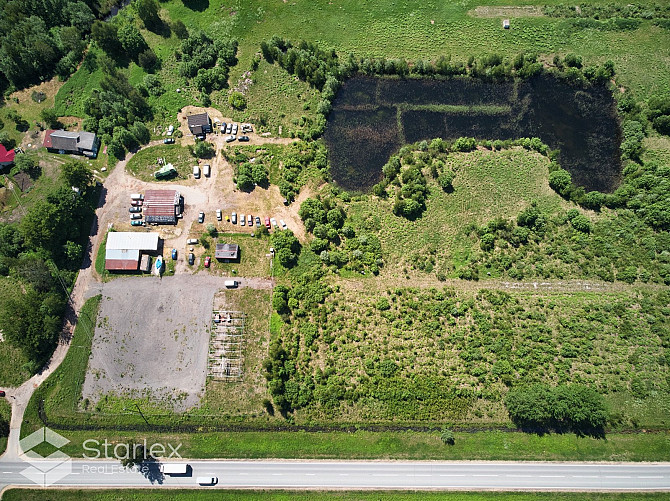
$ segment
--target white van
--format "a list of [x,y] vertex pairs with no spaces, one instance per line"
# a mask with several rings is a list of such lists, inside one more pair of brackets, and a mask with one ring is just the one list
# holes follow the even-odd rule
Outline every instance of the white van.
[[145,197],[141,194],[137,193],[135,194],[131,194],[130,196],[131,200],[143,200],[144,198]]
[[198,239],[188,239],[187,241],[187,245],[194,245],[198,243]]
[[238,282],[235,280],[226,280],[224,283],[225,287],[228,288],[237,288],[238,286]]
[[205,177],[209,177],[211,172],[211,169],[209,164],[205,164],[203,167],[203,173]]
[[208,476],[204,477],[197,477],[196,482],[200,485],[215,485],[218,481],[218,477],[214,476]]
[[193,174],[196,179],[199,179],[200,177],[200,169],[197,165],[193,167]]
[[159,468],[161,473],[168,475],[184,475],[188,473],[188,463],[164,463],[166,464],[161,464]]

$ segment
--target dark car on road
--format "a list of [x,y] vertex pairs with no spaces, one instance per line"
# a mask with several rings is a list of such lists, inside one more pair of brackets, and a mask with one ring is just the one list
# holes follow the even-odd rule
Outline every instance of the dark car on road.
[[195,261],[195,257],[193,253],[189,253],[188,257],[188,261],[189,265],[193,265]]
[[244,135],[238,137],[238,141],[243,142],[248,142],[250,140],[248,136]]

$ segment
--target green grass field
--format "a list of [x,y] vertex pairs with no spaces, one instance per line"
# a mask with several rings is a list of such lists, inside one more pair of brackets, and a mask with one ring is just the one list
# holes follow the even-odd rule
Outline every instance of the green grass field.
[[3,501],[72,501],[85,498],[91,501],[250,501],[426,501],[580,501],[653,501],[666,499],[664,493],[650,494],[580,493],[496,493],[492,492],[452,493],[397,491],[361,491],[345,492],[297,491],[234,491],[212,492],[185,490],[156,491],[132,489],[117,491],[103,490],[51,490],[29,489],[10,489],[2,496]]
[[163,144],[144,148],[134,155],[128,162],[126,167],[129,172],[140,180],[153,182],[157,181],[153,175],[160,167],[157,162],[157,158],[164,158],[167,163],[172,163],[177,171],[177,175],[164,181],[169,182],[176,182],[189,178],[192,172],[192,168],[197,162],[188,148],[176,144],[168,145]]

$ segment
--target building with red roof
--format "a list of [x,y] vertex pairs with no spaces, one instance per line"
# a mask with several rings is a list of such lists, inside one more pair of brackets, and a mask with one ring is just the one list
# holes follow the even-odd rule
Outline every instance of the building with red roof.
[[15,152],[13,149],[7,150],[4,145],[0,145],[0,167],[2,167],[13,164],[15,157]]

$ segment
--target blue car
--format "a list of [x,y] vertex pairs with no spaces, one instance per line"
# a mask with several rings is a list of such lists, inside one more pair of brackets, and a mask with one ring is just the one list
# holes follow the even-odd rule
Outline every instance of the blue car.
[[172,249],[172,251],[171,255],[173,260],[176,260],[177,258],[177,251],[176,249]]

